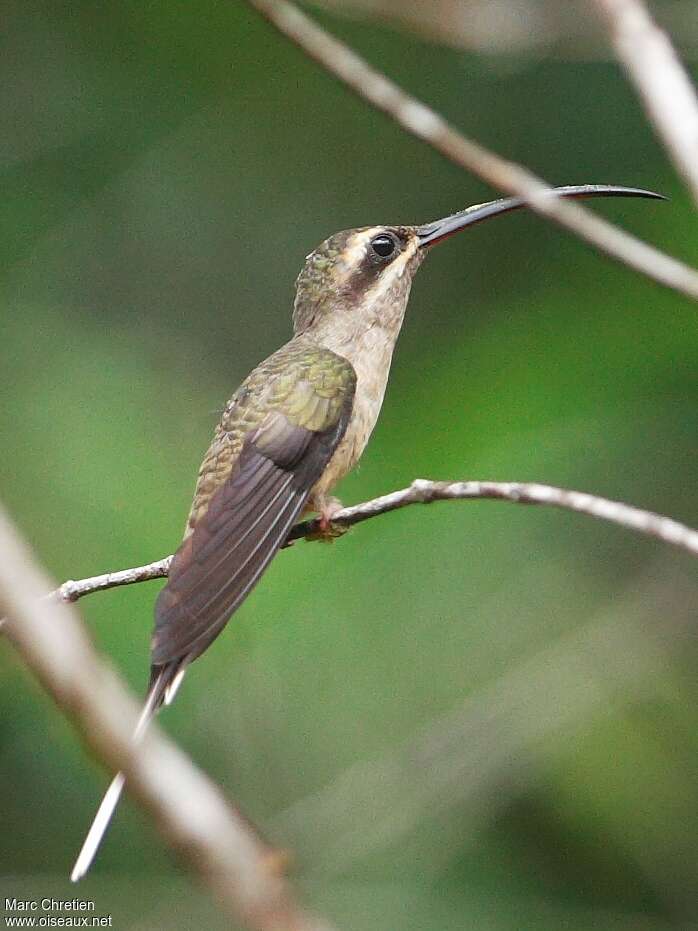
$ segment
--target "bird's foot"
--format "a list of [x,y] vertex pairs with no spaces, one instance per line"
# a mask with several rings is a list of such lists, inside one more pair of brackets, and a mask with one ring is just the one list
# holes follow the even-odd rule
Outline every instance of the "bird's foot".
[[306,540],[319,541],[329,543],[348,532],[349,527],[333,521],[333,517],[343,509],[343,505],[339,499],[331,497],[322,502],[322,506],[319,509],[319,515],[315,523],[315,527],[312,532],[306,536]]

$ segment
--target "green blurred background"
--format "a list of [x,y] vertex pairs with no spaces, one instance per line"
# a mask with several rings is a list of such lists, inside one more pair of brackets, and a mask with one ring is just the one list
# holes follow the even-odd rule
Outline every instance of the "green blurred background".
[[[695,564],[688,556],[617,528],[567,513],[478,501],[409,509],[361,526],[332,546],[301,544],[281,554],[221,639],[193,669],[162,725],[278,845],[294,850],[295,881],[305,898],[347,930],[669,929],[698,927],[698,710]],[[176,548],[198,468],[220,408],[250,368],[289,337],[293,282],[307,252],[336,229],[382,222],[422,222],[497,195],[361,104],[282,41],[241,3],[28,2],[3,3],[0,66],[0,218],[2,499],[57,581],[148,562]],[[347,504],[398,488],[417,477],[535,480],[594,491],[696,523],[697,307],[609,261],[537,217],[520,214],[480,227],[434,252],[416,281],[381,420],[359,470],[339,490]],[[671,195],[670,204],[609,200],[593,209],[691,263],[698,261],[695,214],[617,66],[605,62],[481,54],[441,47],[384,25],[320,15],[321,20],[471,135],[556,183],[609,182],[651,187]],[[4,643],[0,647],[0,896],[90,897],[118,929],[230,927],[130,801],[123,804],[92,873],[77,890],[65,878],[108,778]],[[95,639],[138,693],[144,689],[155,582],[89,597],[79,607]]]

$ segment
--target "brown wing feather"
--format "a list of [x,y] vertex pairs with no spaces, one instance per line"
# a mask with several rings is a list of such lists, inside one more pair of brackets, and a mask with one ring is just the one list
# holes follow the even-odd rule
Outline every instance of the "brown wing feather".
[[232,473],[213,496],[208,508],[178,551],[170,568],[168,584],[161,592],[156,605],[156,621],[152,652],[153,674],[164,665],[191,661],[203,652],[221,631],[232,613],[249,593],[283,542],[346,430],[353,399],[349,395],[337,422],[327,429],[318,432],[292,423],[279,411],[271,412],[257,429],[248,436]]

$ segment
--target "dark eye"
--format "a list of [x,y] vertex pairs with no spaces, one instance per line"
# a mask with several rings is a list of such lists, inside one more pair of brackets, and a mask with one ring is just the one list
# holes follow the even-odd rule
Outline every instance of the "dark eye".
[[390,256],[395,252],[397,245],[394,238],[387,234],[380,234],[372,239],[370,244],[373,251],[382,258],[386,258]]

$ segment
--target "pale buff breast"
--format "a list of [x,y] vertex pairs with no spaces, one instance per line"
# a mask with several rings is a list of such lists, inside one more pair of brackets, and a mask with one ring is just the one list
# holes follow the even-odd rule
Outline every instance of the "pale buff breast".
[[[415,237],[400,255],[362,296],[360,305],[329,316],[317,325],[313,334],[318,343],[348,360],[355,370],[357,381],[351,418],[344,437],[320,479],[311,492],[308,509],[321,510],[332,488],[356,465],[366,446],[379,416],[387,384],[394,346],[403,321],[413,274],[423,257]],[[350,243],[347,254],[364,249],[368,240],[381,228],[377,227],[359,231]]]
[[363,453],[376,422],[380,407],[379,404],[374,412],[371,404],[361,405],[352,413],[352,417],[343,438],[320,479],[315,485],[311,493],[310,502],[313,510],[322,510],[322,503],[332,490],[354,467]]
[[333,489],[356,465],[366,446],[379,416],[386,388],[394,343],[387,335],[377,328],[372,332],[366,334],[360,345],[354,345],[348,352],[345,346],[342,354],[353,364],[357,377],[357,383],[350,421],[343,438],[320,479],[313,488],[309,501],[309,509],[321,511],[324,501]]

